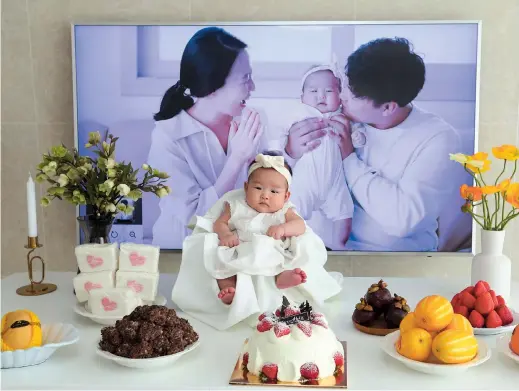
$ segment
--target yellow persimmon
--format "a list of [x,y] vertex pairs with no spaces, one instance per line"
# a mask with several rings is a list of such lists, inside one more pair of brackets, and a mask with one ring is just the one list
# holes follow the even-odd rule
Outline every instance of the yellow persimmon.
[[515,208],[519,208],[519,183],[514,183],[510,184],[506,192],[506,196],[505,197],[507,202],[508,202]]
[[495,157],[499,159],[508,160],[513,160],[511,161],[518,160],[519,158],[519,148],[513,145],[503,145],[501,146],[492,148],[492,152]]
[[482,188],[478,187],[470,186],[463,184],[460,188],[460,194],[463,199],[474,201],[480,201],[482,198]]

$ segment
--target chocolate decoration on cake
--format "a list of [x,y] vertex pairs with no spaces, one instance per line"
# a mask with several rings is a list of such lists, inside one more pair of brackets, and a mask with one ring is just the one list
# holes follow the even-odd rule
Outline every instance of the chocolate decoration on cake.
[[311,321],[311,314],[312,308],[308,301],[301,303],[299,307],[300,313],[286,316],[286,309],[291,305],[287,298],[284,295],[282,305],[280,311],[279,321],[284,323],[288,325],[298,323],[302,321]]

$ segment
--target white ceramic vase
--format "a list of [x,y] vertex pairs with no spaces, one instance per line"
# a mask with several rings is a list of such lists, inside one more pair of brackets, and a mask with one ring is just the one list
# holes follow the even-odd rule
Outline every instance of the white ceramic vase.
[[510,299],[511,279],[511,261],[507,256],[503,254],[503,248],[505,235],[505,231],[497,231],[481,230],[481,252],[473,257],[471,269],[471,285],[475,285],[479,280],[483,280],[489,283],[491,289],[495,291],[496,295],[502,296],[507,303]]

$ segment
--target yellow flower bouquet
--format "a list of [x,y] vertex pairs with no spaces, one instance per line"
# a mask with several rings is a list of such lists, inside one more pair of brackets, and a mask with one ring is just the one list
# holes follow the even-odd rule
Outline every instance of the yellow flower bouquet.
[[[488,158],[488,154],[484,152],[479,152],[471,156],[459,153],[450,154],[450,159],[463,165],[464,169],[474,178],[475,186],[464,184],[460,187],[461,197],[466,201],[462,208],[463,213],[469,213],[472,217],[484,230],[495,231],[502,231],[510,221],[519,215],[519,183],[512,181],[517,169],[519,157],[519,148],[512,145],[504,145],[492,148],[492,154],[496,158],[504,161],[502,170],[494,183],[486,182],[482,174],[490,170],[491,162]],[[514,166],[510,175],[505,175],[509,166]],[[494,197],[494,207],[489,206],[489,200]],[[481,213],[477,213],[477,209],[481,209]]]

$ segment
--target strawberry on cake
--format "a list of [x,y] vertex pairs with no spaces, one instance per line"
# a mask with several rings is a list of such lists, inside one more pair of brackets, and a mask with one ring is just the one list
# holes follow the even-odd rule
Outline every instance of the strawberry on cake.
[[279,382],[315,384],[322,379],[333,377],[344,371],[344,351],[343,347],[329,326],[323,314],[313,311],[308,302],[303,303],[298,307],[291,305],[283,296],[283,305],[273,313],[264,313],[259,316],[256,329],[245,345],[242,359],[243,369],[254,375],[258,376],[260,381],[266,383],[275,383]]

